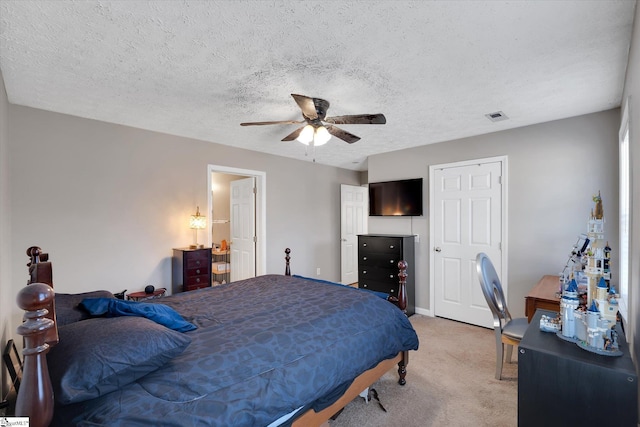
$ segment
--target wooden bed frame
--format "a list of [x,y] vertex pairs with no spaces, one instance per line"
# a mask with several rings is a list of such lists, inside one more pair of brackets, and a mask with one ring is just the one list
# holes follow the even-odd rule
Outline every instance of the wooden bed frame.
[[[47,427],[52,420],[54,409],[54,396],[46,356],[49,348],[58,343],[58,335],[55,314],[53,282],[51,263],[39,247],[34,246],[26,250],[30,260],[28,264],[30,277],[26,287],[20,290],[17,297],[17,305],[25,311],[24,322],[17,329],[17,333],[24,337],[22,382],[18,394],[16,404],[16,416],[29,417],[30,427]],[[335,403],[319,412],[310,409],[293,421],[293,427],[303,427],[328,425],[328,420],[338,413],[352,400],[397,364],[400,385],[406,385],[406,368],[408,361],[408,350],[397,354],[394,358],[383,360],[373,368],[356,377],[351,385]],[[406,291],[406,262],[401,260],[398,264],[399,270],[399,288],[398,297],[390,296],[386,299],[396,305],[402,310],[406,311],[407,300]],[[286,248],[286,259],[285,275],[290,276],[290,249]]]

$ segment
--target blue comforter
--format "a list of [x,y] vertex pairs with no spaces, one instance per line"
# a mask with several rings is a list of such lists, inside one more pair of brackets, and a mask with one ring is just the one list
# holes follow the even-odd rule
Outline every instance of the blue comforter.
[[418,349],[418,338],[406,316],[392,304],[372,294],[348,287],[335,286],[293,277],[267,275],[216,287],[183,293],[153,301],[171,306],[198,329],[186,333],[193,339],[186,351],[155,371],[120,389],[93,400],[56,408],[55,423],[59,425],[102,426],[265,426],[284,415],[324,397],[384,359],[392,358],[400,351]]

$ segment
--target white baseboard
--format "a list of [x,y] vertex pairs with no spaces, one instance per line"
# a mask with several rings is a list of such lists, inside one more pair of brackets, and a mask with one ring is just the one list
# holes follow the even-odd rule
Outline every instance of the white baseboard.
[[434,317],[431,312],[430,310],[418,307],[415,307],[415,313],[418,314],[427,316],[432,317]]

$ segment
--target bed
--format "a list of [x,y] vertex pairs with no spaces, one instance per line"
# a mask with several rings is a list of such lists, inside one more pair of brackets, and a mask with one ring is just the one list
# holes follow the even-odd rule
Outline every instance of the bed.
[[[287,248],[285,275],[268,275],[138,303],[118,300],[106,290],[72,295],[54,293],[50,260],[39,248],[28,249],[31,284],[19,291],[18,304],[25,312],[25,321],[17,330],[25,339],[23,380],[18,395],[16,415],[30,417],[30,426],[277,426],[320,426],[386,372],[397,365],[400,384],[404,385],[409,351],[418,349],[418,338],[403,310],[406,299],[402,290],[406,276],[406,264],[401,261],[399,299],[329,282],[290,275],[289,252]],[[100,314],[105,305],[144,311],[144,316],[123,315],[90,316],[87,310]],[[168,324],[152,316],[165,312],[177,314]]]

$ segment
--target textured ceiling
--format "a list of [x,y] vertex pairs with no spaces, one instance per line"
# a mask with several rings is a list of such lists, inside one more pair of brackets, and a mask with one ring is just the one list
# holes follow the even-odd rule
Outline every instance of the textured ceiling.
[[[314,158],[299,142],[280,142],[296,125],[240,127],[239,122],[301,119],[300,111],[289,94],[296,93],[325,98],[331,103],[327,116],[383,112],[388,120],[386,125],[344,125],[340,127],[363,138],[351,146],[335,138],[314,152],[318,163],[365,171],[368,155],[512,128],[609,109],[620,105],[636,0],[570,1],[89,1],[0,1],[0,65],[10,103],[16,104],[307,160]],[[484,114],[502,110],[510,119],[491,123]]]

